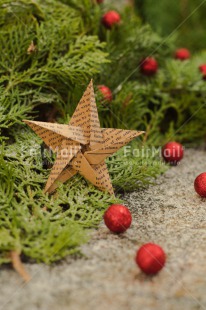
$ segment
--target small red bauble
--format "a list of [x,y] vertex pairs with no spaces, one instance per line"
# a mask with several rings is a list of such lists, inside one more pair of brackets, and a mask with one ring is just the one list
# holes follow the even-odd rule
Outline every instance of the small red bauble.
[[143,74],[149,76],[153,75],[157,72],[158,68],[158,64],[156,60],[155,59],[151,57],[148,57],[142,61],[140,65],[140,69]]
[[202,74],[203,79],[205,80],[206,78],[206,64],[201,65],[199,66],[199,70]]
[[165,161],[170,163],[171,164],[175,165],[183,158],[184,154],[184,150],[183,146],[179,143],[175,142],[168,142],[162,149],[162,155]]
[[112,93],[111,91],[107,86],[103,85],[99,85],[98,88],[102,95],[105,101],[111,102],[113,98],[112,97]]
[[104,220],[105,224],[112,232],[119,233],[125,232],[130,226],[132,221],[132,217],[130,212],[126,206],[118,204],[113,204],[107,209],[104,215]]
[[121,18],[118,12],[114,11],[109,11],[103,15],[102,19],[102,23],[107,29],[111,29],[114,25],[119,23],[121,19]]
[[206,73],[206,64],[202,64],[204,65],[200,65],[199,68],[200,72],[202,73]]
[[147,243],[140,247],[140,248],[137,252],[135,260],[140,269],[145,273],[149,275],[155,274],[159,272],[164,266],[166,261],[166,255],[162,248],[158,245],[153,243]]
[[184,61],[182,60],[186,60],[190,58],[190,51],[188,49],[184,48],[182,48],[178,49],[175,53],[175,58]]
[[194,187],[196,192],[202,197],[206,197],[206,171],[205,173],[201,173],[201,174],[197,176],[194,182]]

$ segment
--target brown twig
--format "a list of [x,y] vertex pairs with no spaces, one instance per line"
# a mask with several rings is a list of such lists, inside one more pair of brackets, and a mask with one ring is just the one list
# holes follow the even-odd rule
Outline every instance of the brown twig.
[[146,132],[145,130],[145,135],[143,137],[143,143],[145,143],[146,142],[151,128],[151,124],[150,123],[147,127]]
[[127,4],[131,5],[133,8],[135,4],[134,5],[134,0],[127,0],[127,2],[126,0]]
[[124,109],[125,108],[129,105],[129,104],[132,97],[132,94],[129,94],[126,98],[122,105]]
[[23,279],[24,281],[28,283],[31,279],[30,275],[28,273],[25,269],[23,264],[22,263],[20,258],[20,254],[16,251],[11,251],[11,258],[13,267],[16,271]]

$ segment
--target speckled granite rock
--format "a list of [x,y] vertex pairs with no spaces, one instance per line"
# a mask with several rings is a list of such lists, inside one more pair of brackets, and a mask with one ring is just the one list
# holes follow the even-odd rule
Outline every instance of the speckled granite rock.
[[[75,260],[70,258],[60,264],[50,267],[43,265],[31,264],[26,266],[32,277],[31,283],[23,285],[21,279],[12,269],[0,269],[0,309],[13,310],[59,309],[110,310],[148,310],[152,309],[175,310],[206,309],[206,199],[199,198],[194,191],[193,186],[194,178],[200,173],[206,170],[206,155],[205,151],[188,150],[184,159],[178,167],[173,167],[157,180],[156,185],[150,187],[144,191],[127,194],[125,200],[133,215],[133,225],[125,234],[118,236],[110,233],[102,223],[98,230],[92,233],[93,237],[90,243],[81,248],[87,257]],[[151,277],[144,276],[135,265],[134,258],[136,250],[142,244],[151,241],[160,244],[165,250],[167,254],[167,265],[157,276]]]

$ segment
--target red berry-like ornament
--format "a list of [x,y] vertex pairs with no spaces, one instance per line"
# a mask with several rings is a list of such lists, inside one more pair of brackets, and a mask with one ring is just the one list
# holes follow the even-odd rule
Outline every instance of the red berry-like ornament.
[[179,143],[175,142],[168,142],[162,149],[162,155],[165,161],[173,165],[177,165],[178,162],[183,158],[184,154],[184,150],[183,146]]
[[156,60],[155,59],[151,57],[148,57],[142,61],[140,65],[140,69],[143,74],[148,76],[152,76],[153,75],[157,72],[158,68],[158,64]]
[[121,18],[118,12],[114,11],[109,11],[103,15],[102,19],[102,23],[107,29],[111,29],[115,24],[119,24],[119,23],[121,19]]
[[102,95],[105,101],[109,102],[113,101],[111,100],[113,99],[111,90],[106,86],[104,85],[99,85],[98,88]]
[[197,176],[194,182],[194,187],[196,192],[202,197],[206,198],[206,172],[204,172]]
[[205,81],[206,79],[206,64],[201,65],[199,66],[199,70],[202,74],[202,77]]
[[132,217],[130,212],[126,206],[118,204],[113,204],[107,209],[104,215],[104,220],[105,224],[109,229],[111,231],[115,233],[122,233],[126,231],[130,226],[132,221]]
[[175,58],[180,60],[183,61],[189,59],[191,55],[190,56],[190,51],[188,49],[184,48],[182,48],[178,49],[175,53]]
[[166,260],[166,255],[162,248],[158,245],[153,243],[147,243],[140,247],[140,248],[137,252],[135,260],[140,269],[146,274],[149,275],[153,275],[157,273],[164,267]]

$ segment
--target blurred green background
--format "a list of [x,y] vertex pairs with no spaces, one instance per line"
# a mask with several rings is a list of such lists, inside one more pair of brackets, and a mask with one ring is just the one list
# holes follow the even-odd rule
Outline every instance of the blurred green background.
[[[195,51],[199,50],[206,49],[206,0],[154,0],[135,0],[127,2],[133,2],[139,15],[141,16],[144,21],[149,23],[156,32],[165,37],[172,34],[174,37],[177,46],[182,47],[186,47],[195,52]],[[174,30],[178,28],[178,32]]]

